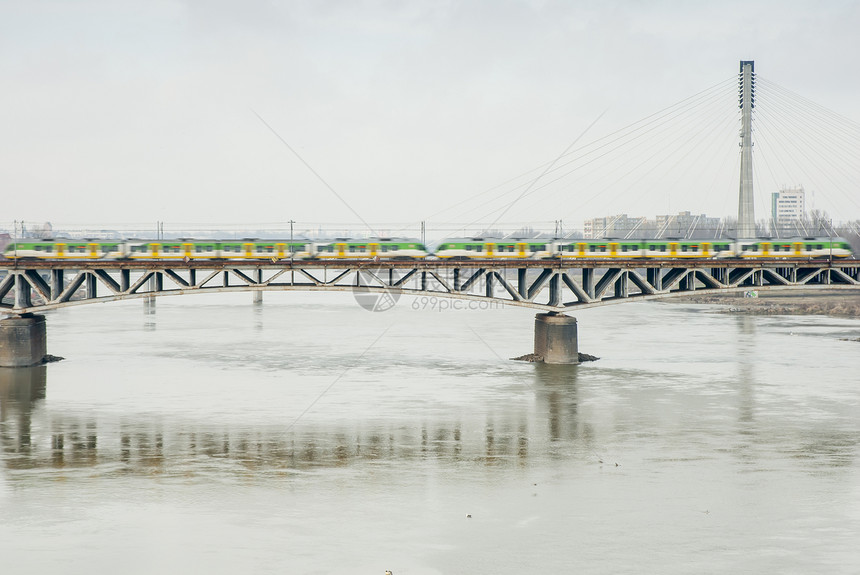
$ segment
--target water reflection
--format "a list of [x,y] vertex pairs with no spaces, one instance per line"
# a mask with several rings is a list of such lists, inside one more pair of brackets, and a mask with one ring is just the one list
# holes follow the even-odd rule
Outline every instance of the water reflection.
[[577,415],[577,388],[576,377],[579,366],[536,364],[534,374],[534,386],[536,398],[541,411],[547,414],[548,430],[550,441],[569,440],[575,440],[581,436]]
[[[251,416],[248,424],[222,424],[178,418],[153,419],[144,415],[92,417],[51,411],[46,392],[47,367],[0,370],[0,446],[6,468],[68,470],[101,467],[111,473],[190,475],[211,474],[297,473],[367,464],[419,465],[430,460],[456,466],[463,463],[488,467],[523,466],[550,460],[579,458],[592,463],[599,446],[631,436],[618,431],[592,406],[597,383],[582,379],[582,366],[557,366],[534,364],[528,389],[534,396],[533,406],[526,403],[489,412],[484,419],[439,415],[409,424],[361,421],[328,425],[309,424],[284,432],[284,427],[256,424]],[[745,373],[745,362],[741,362],[738,380],[740,427],[731,432],[735,437],[732,458],[745,467],[759,457],[778,455],[796,461],[813,472],[853,464],[858,445],[856,433],[820,426],[788,426],[780,418],[773,422],[774,427],[752,429],[755,381]],[[687,442],[703,450],[723,450],[725,444],[707,446],[707,439],[727,433],[721,423],[697,424]],[[645,397],[631,391],[624,401]],[[583,409],[584,395],[592,400],[590,409]]]
[[46,395],[47,367],[43,366],[24,368],[0,368],[0,439],[4,453],[28,453],[31,445],[31,433],[33,405],[40,400],[44,399]]
[[[126,471],[148,473],[210,466],[214,462],[228,462],[248,471],[272,470],[299,471],[322,467],[342,467],[363,462],[398,462],[441,460],[453,463],[464,462],[487,466],[526,465],[529,458],[542,456],[533,446],[578,437],[576,418],[575,369],[568,366],[537,366],[533,384],[538,400],[539,418],[528,409],[487,413],[483,426],[476,429],[471,421],[466,432],[460,419],[448,418],[430,419],[413,424],[356,424],[359,429],[335,425],[323,428],[311,426],[286,432],[272,427],[224,425],[148,419],[144,417],[97,417],[52,413],[46,402],[46,367],[3,371],[0,401],[0,440],[8,469],[67,468],[122,464]],[[539,428],[544,420],[549,424],[546,432]],[[38,423],[32,423],[38,411]]]
[[[738,373],[737,377],[738,407],[739,412],[738,421],[742,424],[752,424],[754,420],[755,403],[754,399],[756,350],[756,328],[755,319],[751,316],[742,314],[737,316],[736,321],[738,335],[736,340],[737,346],[736,352]],[[741,432],[752,433],[748,425],[742,425]]]

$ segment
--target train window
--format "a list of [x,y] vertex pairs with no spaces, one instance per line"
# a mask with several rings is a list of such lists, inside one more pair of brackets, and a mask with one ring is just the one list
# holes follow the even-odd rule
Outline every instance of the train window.
[[659,252],[665,252],[666,250],[666,246],[661,244]]
[[483,250],[483,246],[479,245],[475,247],[475,250],[478,252],[482,252]]
[[822,248],[823,250],[823,244],[817,244],[815,249],[821,250]]
[[36,245],[35,248],[36,251],[42,251],[42,246]]
[[601,252],[605,253],[606,251],[606,246],[600,246],[600,252]]
[[49,246],[51,245],[47,246],[46,247],[46,252],[51,253],[52,253],[53,249],[53,246]]
[[398,251],[399,247],[395,245],[393,246],[391,246],[392,251]]
[[466,246],[466,250],[469,251],[473,250],[472,249],[472,245],[468,244]]
[[350,253],[354,253],[355,251],[355,246],[351,246],[350,245],[349,250]]
[[686,252],[687,250],[687,246],[685,245],[683,245],[681,250],[682,252]]
[[692,246],[691,247],[691,251],[694,252],[698,252],[698,246],[696,245]]

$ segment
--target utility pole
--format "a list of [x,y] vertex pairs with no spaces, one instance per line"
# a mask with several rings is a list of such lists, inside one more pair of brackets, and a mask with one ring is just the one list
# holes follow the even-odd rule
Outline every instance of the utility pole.
[[290,253],[291,280],[291,285],[295,284],[294,283],[294,272],[293,267],[294,251],[295,251],[293,243],[293,228],[295,221],[291,219],[288,223],[290,224],[290,243],[289,247]]

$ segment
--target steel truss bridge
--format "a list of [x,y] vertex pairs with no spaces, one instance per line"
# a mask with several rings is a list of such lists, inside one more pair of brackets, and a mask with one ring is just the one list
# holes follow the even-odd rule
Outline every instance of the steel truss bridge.
[[493,302],[557,313],[602,305],[688,295],[692,293],[709,294],[759,290],[823,288],[860,289],[860,260],[795,259],[773,260],[651,260],[629,259],[537,260],[474,260],[464,261],[436,260],[371,262],[366,260],[307,261],[213,260],[56,261],[50,260],[0,262],[0,314],[19,315],[84,304],[158,296],[241,291],[343,291],[440,297]]

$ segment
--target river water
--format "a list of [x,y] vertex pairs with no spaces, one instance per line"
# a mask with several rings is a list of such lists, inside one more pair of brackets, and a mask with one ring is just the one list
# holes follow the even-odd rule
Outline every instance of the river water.
[[673,303],[632,303],[578,312],[580,349],[602,359],[577,366],[548,366],[509,361],[532,350],[534,311],[519,309],[439,309],[450,301],[401,299],[393,309],[371,314],[346,294],[267,293],[260,306],[246,293],[161,298],[152,311],[139,301],[83,306],[48,313],[49,352],[67,359],[44,367],[0,372],[0,573],[342,573],[393,574],[522,573],[857,573],[860,566],[860,342],[860,321],[819,317],[753,317],[714,313],[716,307]]

